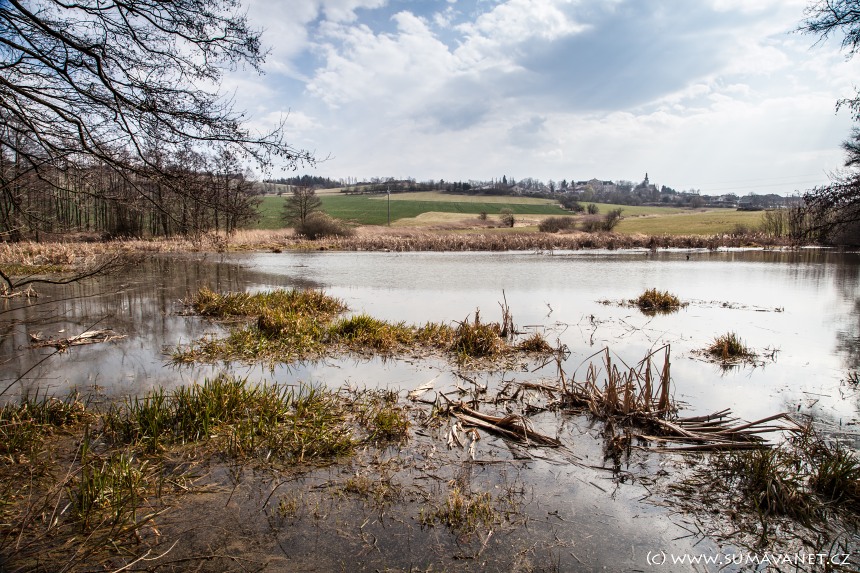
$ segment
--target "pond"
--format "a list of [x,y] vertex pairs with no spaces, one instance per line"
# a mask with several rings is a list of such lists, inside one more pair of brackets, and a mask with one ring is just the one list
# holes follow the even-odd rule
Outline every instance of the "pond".
[[[256,291],[279,287],[318,288],[345,301],[351,312],[410,323],[463,321],[479,311],[483,321],[501,319],[501,304],[507,302],[518,330],[542,332],[551,343],[565,346],[570,351],[562,365],[567,377],[582,378],[588,358],[608,346],[615,361],[634,365],[652,350],[670,344],[674,397],[688,416],[728,409],[748,421],[780,412],[812,417],[831,434],[856,446],[860,391],[849,379],[860,367],[860,254],[806,249],[789,251],[703,250],[451,253],[326,252],[157,256],[119,274],[65,287],[40,287],[38,298],[5,300],[0,341],[0,377],[5,399],[38,394],[62,394],[73,388],[111,400],[199,380],[225,368],[254,380],[409,391],[433,379],[438,389],[460,385],[460,369],[445,357],[331,358],[311,363],[283,365],[200,365],[180,368],[170,365],[170,351],[201,337],[223,335],[227,327],[187,314],[182,301],[203,285],[218,291]],[[525,462],[499,438],[481,440],[478,456],[495,462],[473,467],[470,480],[529,493],[520,500],[522,512],[544,528],[538,534],[518,529],[484,559],[489,570],[540,538],[551,550],[536,555],[539,563],[557,562],[560,570],[652,570],[643,557],[652,550],[686,553],[718,552],[716,541],[688,535],[690,524],[651,502],[645,482],[609,481],[602,469],[600,433],[585,417],[563,417],[544,412],[534,418],[536,427],[572,445],[570,452],[547,459],[531,455]],[[404,546],[431,552],[447,542],[422,534],[414,524],[405,536],[383,540],[381,531],[392,526],[380,517],[374,545],[381,561],[368,558],[368,567],[410,567],[414,562]],[[699,351],[726,332],[734,332],[760,356],[756,364],[725,368],[705,360]],[[445,436],[417,436],[408,457],[424,460],[440,479],[456,477],[457,454],[438,454],[434,441]],[[525,364],[507,372],[473,372],[471,378],[498,387],[503,381],[556,380],[557,363]],[[32,336],[57,339],[94,328],[111,329],[126,338],[58,351],[50,347],[32,348]],[[670,291],[688,304],[677,312],[648,316],[626,302],[650,288]],[[293,534],[279,533],[278,543],[295,542],[294,558],[316,554],[318,539],[304,531]],[[684,465],[681,460],[642,455],[627,463],[647,473]],[[307,477],[313,488],[336,479],[325,474]],[[469,566],[448,561],[443,566],[467,571]],[[250,505],[256,508],[267,493],[259,492]]]
[[[677,251],[509,253],[415,253],[343,252],[157,257],[120,274],[62,288],[40,287],[40,298],[7,300],[2,314],[4,335],[0,340],[0,378],[12,386],[5,395],[97,387],[111,396],[123,396],[197,379],[213,371],[210,366],[178,369],[169,365],[169,351],[202,336],[224,332],[221,326],[184,314],[183,300],[203,285],[223,292],[281,287],[318,288],[343,299],[353,313],[365,312],[378,318],[411,323],[463,321],[479,310],[483,320],[501,320],[500,302],[507,301],[518,329],[541,331],[551,343],[561,342],[571,350],[564,371],[581,375],[583,359],[605,347],[630,365],[636,363],[651,349],[670,343],[675,397],[692,415],[727,408],[748,419],[783,410],[815,415],[846,425],[857,422],[859,399],[846,377],[860,366],[860,254],[810,250],[793,251]],[[428,379],[415,370],[450,371],[449,364],[347,359],[266,369],[235,365],[242,372],[281,381],[303,380],[338,386],[346,382],[411,389]],[[697,352],[726,332],[734,332],[763,358],[758,365],[726,369],[704,361]],[[110,328],[127,339],[55,352],[53,348],[30,348],[30,335],[63,338],[93,328]],[[689,304],[676,313],[651,316],[623,303],[650,288],[668,290]],[[516,377],[554,377],[555,364],[532,373],[515,372]]]

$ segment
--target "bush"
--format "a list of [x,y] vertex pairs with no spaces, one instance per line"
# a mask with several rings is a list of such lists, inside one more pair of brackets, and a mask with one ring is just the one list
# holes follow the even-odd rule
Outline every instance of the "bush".
[[509,208],[500,210],[501,221],[503,226],[514,227],[515,223],[515,218],[512,211]]
[[577,213],[582,212],[586,209],[581,205],[576,197],[568,195],[566,195],[561,198],[560,202],[563,208],[571,211]]
[[331,217],[324,213],[316,212],[307,216],[304,222],[297,225],[295,229],[297,234],[301,235],[311,240],[327,237],[341,236],[342,237],[351,236],[355,234],[355,230],[342,222]]
[[488,215],[486,211],[481,211],[478,216],[479,220],[484,221],[486,221],[488,217]]
[[580,228],[586,232],[596,232],[602,230],[602,222],[599,217],[595,217],[591,216],[593,217],[588,217],[582,220]]
[[570,217],[549,217],[542,220],[538,225],[538,229],[542,232],[554,233],[559,231],[572,229],[575,225],[574,219]]
[[587,213],[590,215],[595,215],[599,213],[599,209],[597,205],[593,203],[589,203],[587,207]]
[[608,231],[612,231],[622,219],[622,208],[618,208],[609,211],[605,216],[603,222],[603,230]]
[[[593,215],[586,218],[582,221],[581,229],[586,232],[608,231],[612,231],[622,219],[622,209],[618,208],[612,210],[602,217],[593,216]],[[590,207],[594,204],[590,204]]]

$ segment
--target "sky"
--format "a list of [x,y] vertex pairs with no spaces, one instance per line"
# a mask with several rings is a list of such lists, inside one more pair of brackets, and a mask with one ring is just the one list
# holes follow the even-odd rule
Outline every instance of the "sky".
[[794,32],[804,17],[804,0],[249,0],[248,16],[270,50],[261,75],[241,70],[227,74],[222,89],[247,116],[250,128],[265,131],[284,118],[286,140],[294,147],[313,151],[318,161],[314,167],[276,165],[268,177],[308,173],[337,179],[382,177],[457,180],[523,179],[641,181],[647,172],[651,182],[679,190],[697,189],[706,194],[796,193],[824,183],[843,163],[841,145],[853,125],[848,110],[836,111],[836,100],[853,95],[860,76],[860,57],[850,60],[840,51],[840,37],[824,40]]

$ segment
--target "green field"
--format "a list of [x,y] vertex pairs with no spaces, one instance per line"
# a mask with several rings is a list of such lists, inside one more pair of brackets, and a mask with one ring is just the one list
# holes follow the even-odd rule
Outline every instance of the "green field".
[[[457,196],[421,193],[393,195],[390,204],[392,222],[405,218],[412,218],[427,212],[461,213],[468,215],[477,215],[482,212],[497,214],[503,209],[510,209],[514,214],[555,215],[570,214],[551,201],[528,198],[502,197],[506,202],[495,201],[500,197]],[[362,225],[385,225],[388,220],[388,201],[386,196],[354,195],[325,195],[320,197],[325,212],[334,217]],[[261,219],[257,227],[264,229],[277,229],[283,226],[280,217],[285,197],[265,196],[260,206]],[[415,199],[411,195],[437,195],[445,198],[430,197],[425,200]],[[457,197],[459,201],[450,200]]]
[[708,211],[686,211],[675,213],[624,218],[614,230],[619,233],[631,234],[638,233],[649,235],[710,235],[730,233],[742,226],[754,232],[760,225],[763,212],[745,211],[740,211],[728,209],[716,209]]
[[[399,221],[409,226],[419,226],[457,220],[449,215],[461,214],[467,216],[485,213],[496,216],[502,209],[509,209],[516,215],[534,215],[538,220],[544,216],[573,215],[550,200],[527,197],[456,195],[431,192],[414,193],[392,194],[390,204],[392,224]],[[623,218],[614,231],[627,234],[639,233],[649,235],[708,235],[730,233],[742,225],[753,231],[759,227],[762,212],[749,212],[726,209],[700,210],[695,211],[673,207],[633,206],[597,203],[600,215],[616,208],[621,209]],[[388,220],[389,201],[385,195],[364,195],[322,194],[320,198],[325,212],[334,217],[361,225],[385,225]],[[280,217],[286,196],[265,196],[260,205],[261,219],[256,228],[275,229],[284,227]],[[536,229],[536,223],[526,223],[527,227]],[[427,213],[417,221],[413,219]],[[434,213],[443,214],[433,218]]]

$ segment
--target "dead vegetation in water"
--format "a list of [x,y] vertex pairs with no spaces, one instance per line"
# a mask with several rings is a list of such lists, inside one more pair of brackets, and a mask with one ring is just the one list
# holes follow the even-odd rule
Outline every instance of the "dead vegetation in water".
[[468,317],[454,327],[445,324],[429,322],[421,325],[384,321],[365,314],[335,318],[346,309],[342,302],[317,291],[275,291],[255,294],[237,293],[219,294],[204,288],[190,299],[189,306],[195,311],[206,316],[239,320],[240,325],[231,329],[225,338],[204,338],[186,348],[178,348],[173,354],[173,361],[179,364],[200,361],[289,362],[314,358],[339,352],[390,356],[406,352],[439,352],[452,355],[462,362],[469,362],[478,367],[492,361],[519,353],[534,354],[549,354],[553,350],[540,333],[535,333],[522,341],[516,341],[517,334],[507,305],[502,303],[502,322],[483,322],[477,309],[472,320]]
[[[807,550],[827,554],[837,550],[850,555],[851,548],[839,540],[846,535],[856,539],[857,520],[860,515],[860,463],[857,454],[838,442],[827,439],[808,426],[795,433],[777,447],[714,453],[693,466],[688,476],[668,486],[669,502],[687,512],[704,516],[727,512],[730,531],[716,530],[713,535],[728,539],[734,544],[754,550],[764,547],[775,547],[774,551],[780,550],[782,544],[796,540]],[[703,522],[706,527],[720,527],[705,517]]]

